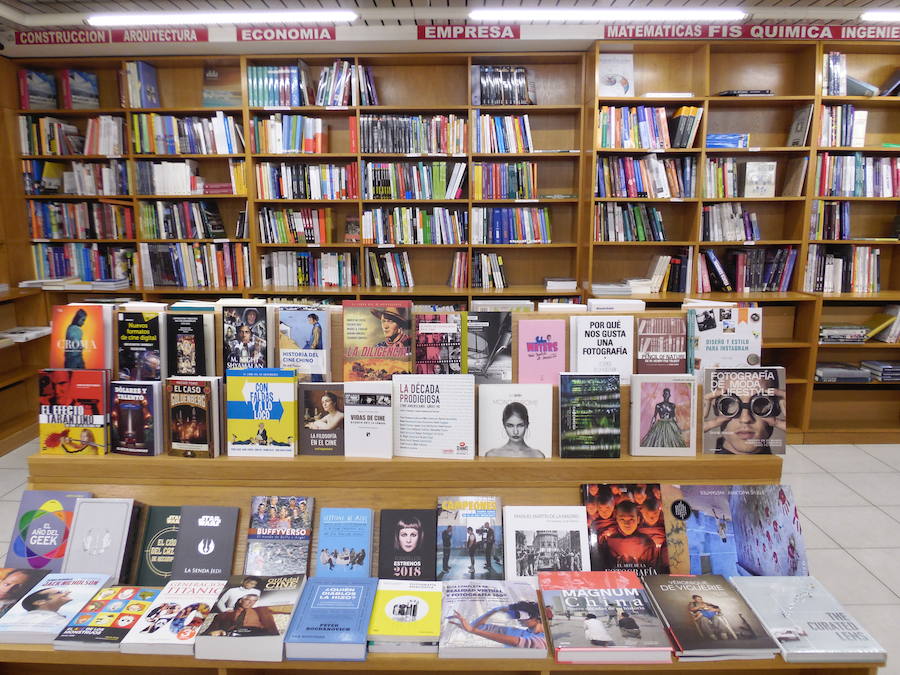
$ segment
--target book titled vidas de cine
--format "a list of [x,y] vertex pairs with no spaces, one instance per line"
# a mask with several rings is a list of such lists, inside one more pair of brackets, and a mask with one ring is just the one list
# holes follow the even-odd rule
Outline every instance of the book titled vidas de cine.
[[294,371],[286,369],[251,369],[229,370],[226,378],[228,455],[244,457],[292,457],[296,454],[297,442],[297,383]]

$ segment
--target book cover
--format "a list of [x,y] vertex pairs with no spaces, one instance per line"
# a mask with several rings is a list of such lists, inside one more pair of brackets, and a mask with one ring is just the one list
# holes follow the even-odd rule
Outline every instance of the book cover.
[[123,653],[142,654],[172,654],[193,655],[194,641],[200,628],[226,584],[226,580],[169,581],[155,599],[150,607],[137,621],[132,630],[121,643],[120,649]]
[[0,568],[0,619],[20,600],[49,573],[49,570],[43,570],[16,568]]
[[52,109],[58,108],[57,86],[55,76],[50,73],[27,69],[19,70],[20,88],[20,102],[23,109],[33,110]]
[[181,506],[149,506],[147,513],[142,540],[140,547],[138,568],[135,583],[141,586],[164,586],[170,579],[178,537],[181,514]]
[[757,307],[751,308],[721,307],[715,308],[688,310],[687,320],[690,326],[690,338],[693,354],[692,370],[698,377],[705,368],[754,367],[760,365],[761,361],[763,308]]
[[54,305],[51,320],[51,345],[49,363],[50,368],[91,369],[111,369],[111,347],[114,342],[110,324],[111,307],[87,304]]
[[245,557],[244,575],[274,575],[307,574],[311,538],[314,501],[312,497],[294,496],[255,496],[251,499],[249,528],[247,534],[247,549]]
[[437,523],[438,556],[436,570],[436,579],[444,581],[455,579],[504,579],[502,511],[500,498],[495,496],[450,496],[438,498]]
[[280,306],[278,310],[279,331],[278,344],[278,361],[280,368],[295,369],[299,382],[323,382],[330,379],[330,351],[331,341],[330,316],[327,309],[296,306]]
[[368,640],[394,640],[418,642],[438,641],[442,617],[442,583],[435,581],[409,580],[398,580],[379,578],[368,631]]
[[479,425],[479,455],[489,457],[548,458],[552,457],[553,415],[553,393],[551,384],[482,384],[478,391]]
[[394,417],[394,454],[398,456],[442,458],[447,459],[473,459],[475,450],[474,415],[474,376],[467,374],[455,375],[396,375],[393,379]]
[[65,106],[72,109],[94,109],[100,107],[100,100],[99,79],[96,73],[71,69],[65,69],[60,74],[66,96]]
[[601,484],[593,483],[582,485],[582,498],[586,511],[591,567],[594,571],[621,571],[632,572],[641,577],[650,574],[666,573],[670,571],[669,551],[666,525],[669,519],[664,509],[660,484]]
[[208,65],[204,67],[201,105],[206,108],[237,107],[242,106],[241,89],[240,68]]
[[512,316],[510,311],[479,311],[469,313],[467,319],[467,362],[468,372],[474,375],[477,384],[492,383],[512,383]]
[[751,368],[704,368],[703,373],[703,452],[710,454],[784,454],[786,443],[786,390],[785,369],[781,366]]
[[381,509],[378,572],[379,579],[411,579],[431,581],[435,580],[435,552],[436,512],[432,509]]
[[622,384],[628,385],[634,369],[634,316],[570,316],[572,330],[574,334],[574,349],[572,371],[580,373],[618,373]]
[[69,540],[61,571],[65,573],[103,573],[108,575],[112,583],[128,582],[141,508],[130,498],[82,498],[77,501],[74,510]]
[[409,333],[411,326],[411,301],[345,300],[343,304],[344,329],[343,381],[391,379],[394,374],[408,374],[413,372],[412,340]]
[[239,512],[238,507],[225,507],[185,505],[181,510],[181,518],[179,526],[178,540],[172,565],[172,580],[197,580],[226,579],[231,572]]
[[559,373],[566,370],[566,321],[559,319],[540,320],[536,319],[523,319],[518,322],[517,358],[517,383],[540,383],[559,384]]
[[165,316],[166,324],[167,358],[168,374],[173,377],[214,376],[214,346],[208,338],[211,326],[211,319],[208,315],[173,312],[168,312]]
[[161,107],[159,86],[158,85],[157,71],[155,67],[148,63],[143,61],[136,61],[135,66],[139,89],[139,103],[141,108],[157,108]]
[[506,577],[508,581],[525,581],[536,587],[538,571],[584,571],[590,567],[589,549],[585,532],[586,513],[584,506],[503,506],[504,541],[504,558],[507,562]]
[[371,573],[374,524],[374,511],[368,508],[331,508],[321,508],[319,517],[318,550],[315,566],[315,576],[332,579],[341,578],[360,578],[369,577]]
[[418,374],[458,374],[466,372],[464,355],[467,348],[467,335],[465,313],[416,313],[415,318],[415,365],[414,372]]
[[294,457],[297,453],[297,387],[296,376],[292,370],[282,369],[248,368],[226,372],[227,420],[228,455],[239,457]]
[[388,381],[361,381],[344,383],[345,456],[372,457],[390,458],[393,454],[393,390],[392,383]]
[[65,455],[101,455],[107,453],[108,374],[106,370],[43,369],[39,373],[39,424],[40,454]]
[[144,456],[152,456],[160,453],[162,448],[162,429],[157,426],[162,417],[161,404],[161,382],[126,381],[124,382],[112,382],[110,388],[111,401],[110,410],[110,453]]
[[603,53],[598,64],[598,92],[600,97],[632,97],[637,95],[635,91],[634,54]]
[[631,396],[632,415],[630,453],[634,455],[673,456],[692,456],[696,454],[696,385],[693,375],[636,375],[632,377]]
[[53,642],[55,649],[94,650],[118,650],[121,642],[147,611],[159,593],[159,588],[135,586],[111,586],[100,589],[70,620]]
[[117,380],[126,380],[157,381],[161,379],[162,365],[162,327],[161,314],[156,312],[118,312],[118,369]]
[[215,457],[218,453],[218,397],[216,389],[220,386],[218,378],[168,378],[166,382],[166,407],[168,418],[167,422],[169,431],[167,448],[169,454],[190,457]]
[[271,365],[269,361],[268,334],[268,319],[265,305],[250,306],[222,304],[223,349],[224,371],[253,368],[267,368]]
[[748,162],[743,163],[743,197],[752,198],[770,198],[775,196],[775,185],[777,162]]
[[18,512],[15,517],[11,539],[5,562],[6,568],[18,568],[58,572],[61,568],[69,538],[75,504],[78,499],[91,497],[91,493],[82,491],[61,491],[25,490],[20,501]]
[[637,317],[637,358],[634,372],[643,374],[686,373],[686,327],[684,317]]
[[345,440],[344,435],[346,416],[344,408],[344,393],[342,383],[311,383],[307,382],[300,385],[300,395],[303,408],[303,419],[301,423],[300,434],[299,455],[342,456],[345,452]]
[[561,458],[616,458],[620,456],[621,446],[621,408],[620,375],[606,374],[561,373],[559,395],[559,454]]
[[[789,485],[741,485],[731,486],[729,497],[729,509],[732,517],[738,555],[738,574],[745,576],[784,576],[807,575],[809,570],[797,503]],[[763,547],[751,546],[758,540]]]

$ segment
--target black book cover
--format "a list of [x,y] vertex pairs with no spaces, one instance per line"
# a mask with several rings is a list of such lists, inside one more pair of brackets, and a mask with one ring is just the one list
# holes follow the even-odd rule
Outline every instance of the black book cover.
[[432,509],[382,509],[381,514],[378,571],[378,578],[383,579],[401,579],[435,581],[436,560],[435,535],[437,525],[436,511]]
[[172,377],[181,376],[207,376],[215,374],[206,372],[206,352],[212,345],[206,346],[204,328],[203,315],[194,314],[166,313],[167,327],[166,333],[167,345],[168,374]]
[[172,569],[179,530],[181,507],[167,506],[150,506],[148,510],[139,556],[138,567],[135,583],[141,586],[163,586],[171,579]]
[[161,355],[160,314],[153,312],[119,312],[118,317],[118,375],[117,380],[134,380],[157,381],[161,379]]
[[238,507],[192,506],[184,506],[181,510],[180,526],[174,560],[172,566],[172,580],[197,580],[226,579],[231,574],[239,511]]

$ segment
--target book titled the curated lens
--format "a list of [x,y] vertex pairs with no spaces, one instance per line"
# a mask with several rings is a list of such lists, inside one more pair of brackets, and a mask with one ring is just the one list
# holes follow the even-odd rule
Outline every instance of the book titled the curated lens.
[[703,370],[703,452],[711,454],[784,454],[786,442],[786,402],[785,369],[781,366],[730,368],[709,368]]

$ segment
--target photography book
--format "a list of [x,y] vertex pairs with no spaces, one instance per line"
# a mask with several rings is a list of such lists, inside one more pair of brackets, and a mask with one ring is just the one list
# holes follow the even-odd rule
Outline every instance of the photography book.
[[91,497],[91,493],[83,491],[61,491],[25,490],[20,500],[18,512],[15,517],[11,539],[5,562],[6,568],[17,568],[59,572],[66,552],[75,505],[78,499]]
[[99,590],[70,620],[53,642],[54,649],[96,651],[119,651],[121,642],[136,625],[137,621],[146,613],[159,593],[159,588],[135,586],[109,586]]
[[635,373],[646,374],[678,374],[687,372],[686,365],[686,350],[687,346],[685,321],[683,317],[637,317],[637,339]]
[[250,520],[247,535],[247,547],[243,572],[248,575],[272,575],[307,574],[308,568],[314,508],[313,497],[293,496],[253,496],[250,505]]
[[553,428],[553,385],[548,384],[481,384],[478,389],[479,432],[478,439],[478,455],[486,457],[542,458],[548,459],[552,456]]
[[378,579],[412,579],[426,581],[434,581],[436,577],[435,549],[436,513],[434,509],[382,509],[380,516],[380,529],[378,571]]
[[468,372],[474,375],[476,384],[493,383],[512,383],[512,320],[510,311],[469,311],[467,319],[467,360]]
[[785,368],[781,366],[751,368],[704,368],[703,373],[703,453],[708,454],[785,454],[787,422]]
[[602,374],[560,373],[559,404],[559,457],[564,458],[618,458],[621,451],[621,407],[620,374]]
[[172,580],[210,580],[227,578],[231,574],[239,512],[238,507],[228,507],[185,505],[181,510],[178,539],[172,566]]
[[522,581],[537,587],[537,572],[542,571],[584,571],[590,569],[590,558],[585,528],[586,514],[584,506],[503,506],[503,539],[507,581]]
[[622,384],[629,384],[631,375],[634,371],[634,317],[629,315],[614,316],[598,315],[594,316],[570,316],[573,347],[571,368],[574,373],[618,373]]
[[107,422],[109,410],[108,401],[109,391],[107,370],[60,369],[39,370],[39,426],[40,454],[55,455],[104,455],[108,450]]
[[630,454],[637,456],[694,456],[696,452],[696,384],[693,374],[671,375],[636,375],[632,377],[631,394],[631,421]]
[[562,319],[522,319],[517,322],[518,335],[517,346],[517,383],[546,383],[559,385],[559,373],[566,370],[566,321]]
[[762,333],[763,327],[763,309],[758,307],[749,308],[729,307],[701,307],[696,309],[688,309],[687,319],[689,360],[692,372],[699,376],[703,370],[708,368],[745,367],[754,367],[761,364]]
[[318,551],[314,553],[314,576],[330,579],[353,578],[361,579],[370,576],[372,567],[374,535],[374,511],[369,508],[344,508],[326,507],[319,511]]
[[178,536],[181,514],[181,506],[148,506],[140,548],[138,552],[139,559],[135,584],[143,586],[162,586],[170,580]]
[[407,300],[344,300],[343,305],[343,380],[347,382],[361,380],[390,380],[394,374],[413,373],[412,320],[412,302]]
[[393,456],[393,390],[392,383],[388,381],[354,381],[344,383],[344,454],[349,457],[370,457],[389,458]]
[[368,632],[370,651],[378,651],[371,648],[380,643],[403,644],[397,651],[437,652],[442,620],[442,583],[436,581],[380,579],[377,587]]
[[455,375],[396,375],[393,379],[394,419],[394,452],[395,456],[451,459],[473,459],[475,451],[474,417],[475,395],[474,377],[469,374]]
[[437,515],[437,542],[436,579],[443,581],[454,579],[504,579],[503,537],[501,499],[495,496],[450,496],[438,498]]
[[143,456],[153,456],[163,453],[163,430],[161,422],[164,418],[162,412],[162,394],[161,383],[157,381],[117,381],[110,384],[110,453]]
[[226,398],[227,455],[239,457],[294,457],[297,453],[297,380],[293,370],[270,368],[246,368],[226,371]]
[[141,507],[132,498],[82,498],[75,503],[68,545],[61,569],[63,573],[105,573],[113,583],[127,583],[135,550]]
[[299,389],[300,403],[302,410],[299,433],[299,455],[340,456],[345,454],[345,439],[346,411],[344,407],[344,384],[339,382],[324,383],[302,382]]

